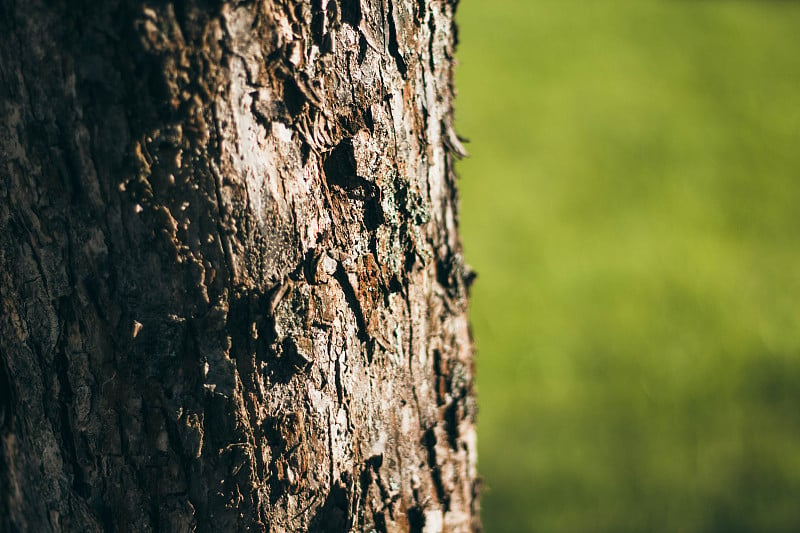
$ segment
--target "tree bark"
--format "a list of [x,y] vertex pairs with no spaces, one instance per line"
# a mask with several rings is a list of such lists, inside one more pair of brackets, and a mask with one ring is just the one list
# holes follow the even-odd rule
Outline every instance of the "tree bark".
[[460,254],[453,160],[464,152],[452,128],[453,3],[442,0],[262,0],[255,2],[197,0],[77,2],[64,0],[0,0],[0,530],[5,531],[469,531],[478,529],[472,350],[466,314],[466,294],[471,275]]

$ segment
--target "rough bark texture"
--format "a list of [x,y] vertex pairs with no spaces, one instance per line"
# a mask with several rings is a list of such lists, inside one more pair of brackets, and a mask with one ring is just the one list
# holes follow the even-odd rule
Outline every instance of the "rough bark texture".
[[459,252],[453,160],[463,150],[452,129],[453,3],[440,0],[264,0],[253,2],[177,0],[173,2],[0,0],[0,503],[1,531],[467,531],[477,529],[472,352],[466,315],[466,289],[471,278]]

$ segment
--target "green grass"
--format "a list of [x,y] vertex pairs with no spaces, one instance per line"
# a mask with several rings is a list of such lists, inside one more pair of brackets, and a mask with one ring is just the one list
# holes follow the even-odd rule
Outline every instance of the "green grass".
[[457,17],[460,29],[457,114],[458,132],[469,138],[472,157],[460,163],[461,219],[467,259],[480,275],[473,290],[471,315],[478,349],[480,469],[485,479],[483,514],[487,533],[531,531],[553,532],[624,531],[800,531],[800,3],[786,1],[594,0],[462,0]]

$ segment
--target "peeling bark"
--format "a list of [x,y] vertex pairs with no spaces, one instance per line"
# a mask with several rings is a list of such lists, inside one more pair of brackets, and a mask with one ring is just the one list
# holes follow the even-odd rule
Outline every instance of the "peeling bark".
[[465,311],[471,274],[461,257],[453,160],[464,152],[452,129],[453,3],[441,0],[293,0],[75,3],[64,0],[0,0],[0,487],[0,531],[469,531],[478,530],[472,351]]

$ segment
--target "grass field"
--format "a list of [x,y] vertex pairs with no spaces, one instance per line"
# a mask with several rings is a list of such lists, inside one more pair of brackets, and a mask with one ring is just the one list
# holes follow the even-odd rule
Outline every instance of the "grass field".
[[480,276],[474,286],[471,315],[478,349],[480,469],[485,479],[484,516],[486,532],[739,532],[800,531],[800,3],[788,1],[680,0],[462,0],[457,17],[460,28],[457,115],[458,132],[469,138],[472,157],[459,164],[463,234],[467,258]]

